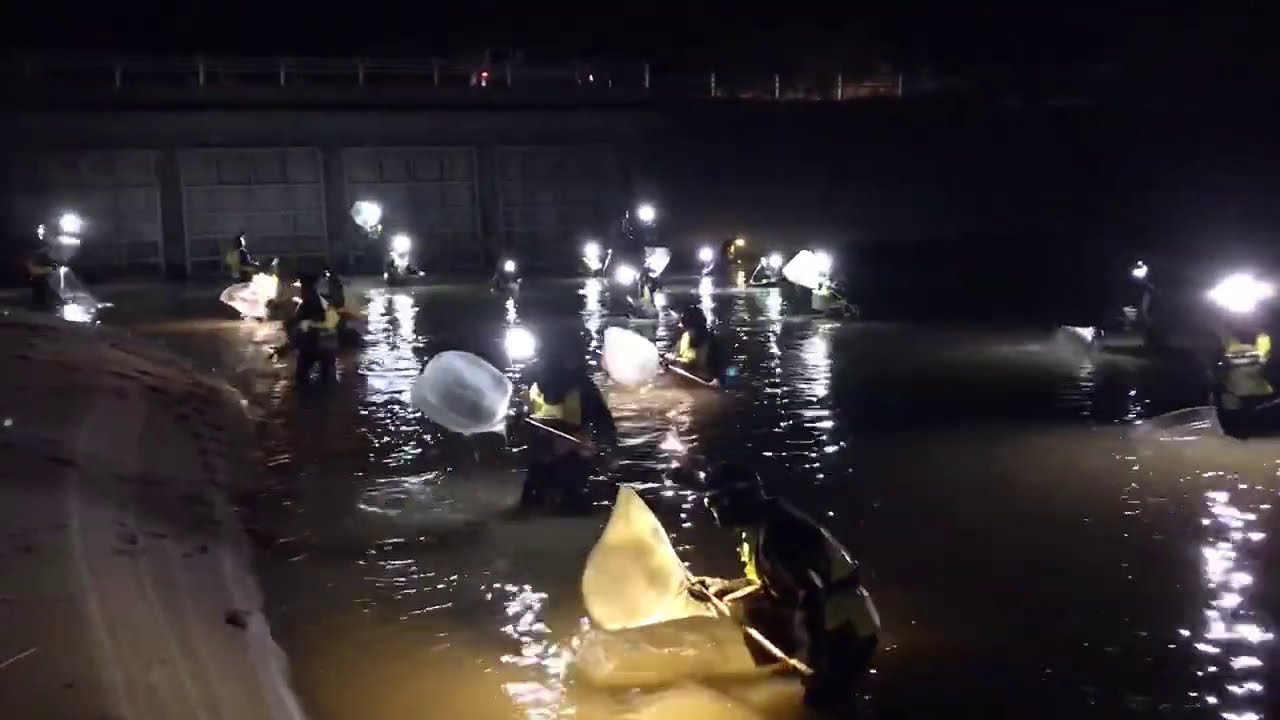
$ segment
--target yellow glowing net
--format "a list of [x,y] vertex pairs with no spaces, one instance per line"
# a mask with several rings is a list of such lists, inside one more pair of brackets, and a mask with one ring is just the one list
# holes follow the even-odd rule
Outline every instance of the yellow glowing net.
[[582,580],[584,604],[594,625],[606,630],[633,628],[688,617],[715,617],[714,609],[693,599],[687,592],[687,572],[672,546],[664,528],[645,503],[633,489],[623,486],[619,491],[611,516],[600,538],[588,557]]

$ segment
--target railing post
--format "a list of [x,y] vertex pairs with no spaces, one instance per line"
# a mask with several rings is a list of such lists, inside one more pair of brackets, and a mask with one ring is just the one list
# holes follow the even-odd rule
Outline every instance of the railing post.
[[897,97],[900,98],[903,96],[903,73],[899,72],[897,76]]
[[206,83],[206,67],[204,57],[197,57],[198,73],[198,87],[204,87]]
[[842,72],[838,71],[835,77],[835,81],[834,96],[837,101],[843,101],[843,76]]
[[504,63],[505,77],[507,86],[511,87],[513,83],[512,82],[513,75],[511,61],[507,59]]
[[772,92],[774,100],[780,100],[780,73],[774,73],[772,79]]
[[432,62],[433,84],[438,87],[440,83],[440,65],[438,59],[433,59]]
[[123,71],[122,62],[118,59],[114,65],[114,85],[117,90],[122,87],[122,79]]
[[710,97],[715,98],[717,95],[717,81],[716,74],[713,70],[710,74],[709,81]]
[[278,79],[280,87],[286,87],[286,67],[284,59],[278,59]]
[[643,61],[643,86],[645,90],[649,90],[651,81],[650,68],[648,61]]
[[358,85],[364,86],[365,82],[365,59],[357,59],[357,79]]

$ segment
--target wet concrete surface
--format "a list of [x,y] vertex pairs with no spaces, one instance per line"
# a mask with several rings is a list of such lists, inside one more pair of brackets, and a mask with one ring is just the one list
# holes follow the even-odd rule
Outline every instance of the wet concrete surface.
[[129,325],[228,377],[260,412],[265,491],[243,498],[243,514],[261,549],[259,564],[274,632],[289,654],[296,686],[312,717],[325,720],[443,717],[603,717],[615,714],[565,677],[565,649],[583,621],[579,581],[584,560],[604,521],[615,482],[635,483],[673,535],[678,550],[699,574],[735,575],[735,549],[690,492],[664,482],[664,473],[682,458],[670,438],[706,459],[744,459],[757,465],[770,489],[825,521],[860,560],[885,627],[868,693],[869,713],[882,717],[984,716],[989,717],[1262,717],[1274,703],[1276,579],[1276,477],[1280,440],[1159,440],[1142,419],[1199,402],[1205,393],[1195,369],[1123,354],[1088,355],[1062,330],[854,323],[791,315],[775,289],[700,295],[673,287],[671,302],[700,302],[710,311],[740,373],[721,393],[667,384],[642,392],[601,383],[621,429],[620,464],[598,477],[594,514],[583,516],[511,515],[521,483],[521,436],[463,438],[442,433],[408,404],[408,387],[429,355],[455,347],[485,354],[519,381],[520,366],[507,362],[500,343],[505,327],[524,323],[545,339],[579,329],[598,347],[603,327],[622,323],[669,345],[675,320],[636,322],[612,315],[594,283],[531,283],[514,303],[477,287],[348,290],[368,306],[367,347],[344,354],[335,387],[297,389],[285,361],[268,357],[281,338],[276,326],[240,321],[201,298],[109,311],[105,321]]

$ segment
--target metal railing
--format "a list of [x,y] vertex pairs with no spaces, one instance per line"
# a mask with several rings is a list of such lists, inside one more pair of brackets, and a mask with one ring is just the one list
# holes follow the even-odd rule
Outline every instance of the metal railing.
[[455,60],[383,58],[278,58],[162,57],[81,58],[61,56],[29,56],[13,60],[5,66],[4,77],[9,83],[45,92],[179,90],[270,88],[296,90],[383,88],[409,92],[462,91],[500,95],[506,92],[562,97],[588,93],[601,96],[671,98],[709,98],[772,101],[844,101],[875,97],[901,97],[902,76],[893,74],[853,77],[840,72],[749,74],[718,72],[655,71],[648,63],[613,63],[581,62],[547,65],[506,62],[459,63]]

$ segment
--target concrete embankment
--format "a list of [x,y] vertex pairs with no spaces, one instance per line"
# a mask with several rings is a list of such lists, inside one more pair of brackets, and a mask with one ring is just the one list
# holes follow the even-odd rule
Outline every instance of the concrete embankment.
[[0,476],[0,701],[14,717],[174,718],[295,720],[304,716],[289,684],[287,663],[266,622],[248,543],[228,499],[252,480],[245,452],[250,431],[241,400],[230,388],[200,374],[175,357],[116,332],[13,311],[0,311]]

